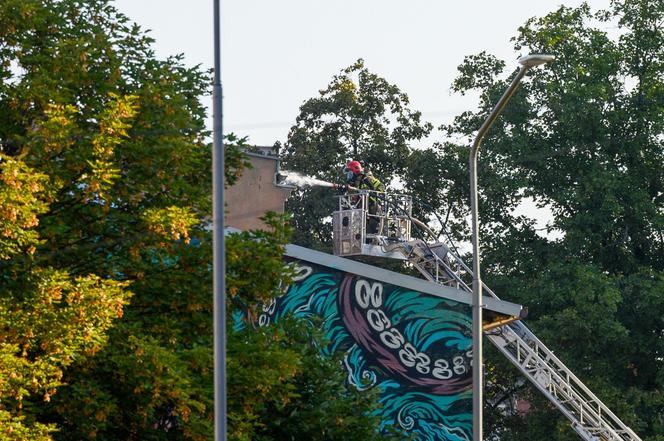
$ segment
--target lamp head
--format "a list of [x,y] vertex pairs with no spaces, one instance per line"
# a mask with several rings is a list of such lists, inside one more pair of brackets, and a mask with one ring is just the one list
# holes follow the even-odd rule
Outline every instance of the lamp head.
[[522,65],[527,68],[535,67],[546,63],[555,59],[554,55],[540,54],[529,54],[518,59],[518,62]]

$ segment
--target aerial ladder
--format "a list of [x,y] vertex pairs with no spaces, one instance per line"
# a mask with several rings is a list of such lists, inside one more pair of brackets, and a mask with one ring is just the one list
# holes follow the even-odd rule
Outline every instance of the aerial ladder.
[[[338,209],[333,214],[334,254],[340,256],[370,256],[394,258],[407,261],[431,282],[454,287],[470,294],[473,290],[465,280],[472,276],[472,270],[463,262],[451,241],[440,240],[426,224],[412,217],[412,199],[408,195],[373,192],[366,190],[338,195]],[[518,370],[566,416],[574,429],[584,441],[642,441],[639,437],[627,426],[546,347],[521,320],[516,320],[490,329],[485,326],[485,336],[516,366]],[[412,237],[411,232],[414,224],[436,240],[430,242]],[[483,283],[483,292],[498,298],[490,288]]]

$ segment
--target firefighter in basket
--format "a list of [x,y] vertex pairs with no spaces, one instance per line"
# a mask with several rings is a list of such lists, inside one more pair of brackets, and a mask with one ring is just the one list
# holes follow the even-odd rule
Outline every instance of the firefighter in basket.
[[[384,185],[369,171],[365,172],[360,162],[355,160],[350,160],[346,165],[343,170],[346,176],[346,181],[347,187],[353,187],[359,190],[369,190],[373,192],[385,193]],[[381,214],[379,200],[378,202],[379,195],[375,193],[370,193],[368,200],[367,234],[377,234],[381,220],[376,216]]]

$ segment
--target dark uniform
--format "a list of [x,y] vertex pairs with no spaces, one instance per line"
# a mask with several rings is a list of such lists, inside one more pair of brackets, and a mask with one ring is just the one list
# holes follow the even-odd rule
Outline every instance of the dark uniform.
[[[355,179],[349,184],[361,190],[369,190],[384,193],[385,189],[384,185],[370,173],[366,174],[362,173],[355,176]],[[379,212],[380,205],[376,194],[370,194],[367,208],[369,215],[375,215],[373,216],[368,216],[367,223],[367,232],[370,234],[375,234],[379,232],[378,229],[380,223],[379,219],[374,216],[380,214]]]

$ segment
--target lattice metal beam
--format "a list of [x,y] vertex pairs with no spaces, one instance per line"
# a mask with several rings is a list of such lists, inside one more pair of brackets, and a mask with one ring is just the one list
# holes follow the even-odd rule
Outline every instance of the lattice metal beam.
[[[581,438],[587,441],[642,441],[639,437],[627,426],[582,383],[522,322],[515,322],[499,328],[499,332],[490,332],[485,335],[570,421],[573,428]],[[472,276],[472,271],[455,254],[447,253],[443,256],[432,251],[432,247],[444,245],[440,244],[428,245],[424,243],[417,245],[420,249],[414,249],[411,242],[411,248],[403,251],[407,259],[428,281],[453,286],[470,294],[471,289],[463,279],[461,273]],[[484,284],[484,291],[496,298],[499,297]],[[399,247],[393,243],[389,243],[390,248],[394,250]]]

